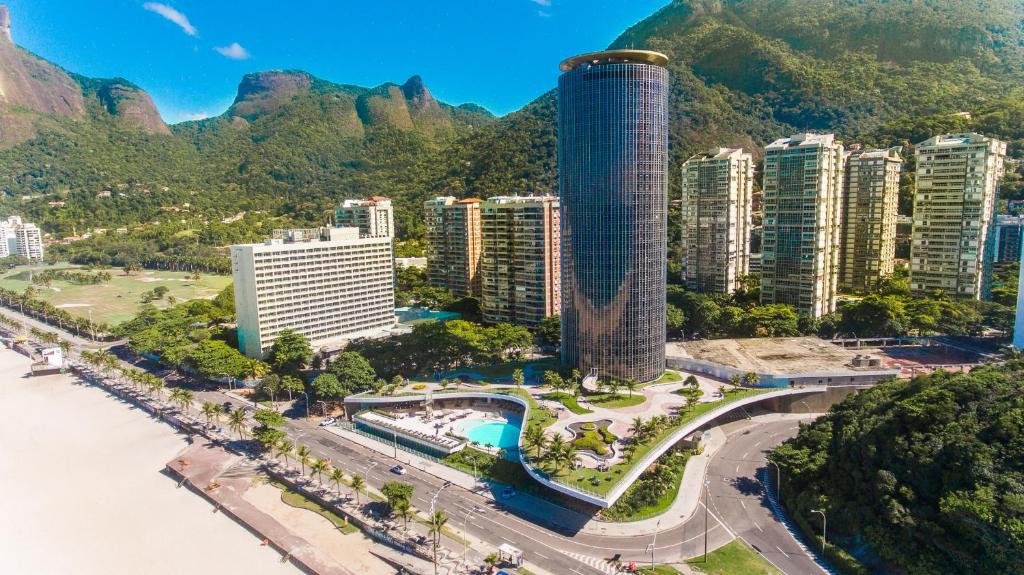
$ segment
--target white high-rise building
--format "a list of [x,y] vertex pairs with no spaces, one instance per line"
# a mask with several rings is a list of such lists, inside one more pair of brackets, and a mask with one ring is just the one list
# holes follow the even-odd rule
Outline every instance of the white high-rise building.
[[910,286],[915,292],[925,294],[938,289],[952,296],[979,299],[987,289],[985,278],[991,244],[997,189],[1004,172],[1007,147],[1005,142],[974,133],[937,135],[916,146],[917,167],[911,251]]
[[14,255],[33,260],[43,260],[44,250],[41,230],[33,223],[23,222],[21,216],[9,216],[6,221],[0,222],[0,258]]
[[682,166],[682,243],[684,252],[682,263],[683,280],[689,289],[702,292],[732,293],[738,288],[738,279],[749,273],[751,221],[753,182],[753,157],[741,149],[719,148],[691,157]]
[[362,237],[381,237],[394,238],[395,234],[393,208],[390,199],[382,196],[372,196],[364,200],[350,199],[344,200],[335,211],[334,223],[335,227],[358,227]]
[[835,140],[833,134],[799,134],[773,142],[765,149],[764,169],[762,271],[761,302],[765,304],[786,304],[794,306],[801,315],[817,318],[836,310],[839,268],[843,179],[843,145]]
[[322,228],[309,230],[287,230],[275,232],[275,238],[260,244],[234,245],[231,249],[239,348],[246,356],[262,359],[282,330],[291,329],[305,336],[314,347],[337,348],[352,339],[382,334],[395,324],[391,238],[384,237],[360,237],[359,228]]

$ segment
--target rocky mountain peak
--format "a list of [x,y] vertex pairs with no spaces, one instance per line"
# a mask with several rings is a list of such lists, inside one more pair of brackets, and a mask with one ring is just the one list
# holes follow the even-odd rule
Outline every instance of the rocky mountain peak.
[[10,27],[10,15],[8,7],[5,5],[0,5],[0,41],[12,42]]
[[419,75],[414,75],[407,80],[400,88],[405,98],[410,103],[410,107],[416,110],[435,109],[439,109],[439,105],[427,88]]

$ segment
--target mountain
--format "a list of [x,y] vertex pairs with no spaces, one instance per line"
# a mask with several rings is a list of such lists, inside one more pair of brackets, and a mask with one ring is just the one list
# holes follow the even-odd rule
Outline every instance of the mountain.
[[[1018,0],[963,0],[943,2],[924,0],[677,0],[625,31],[609,48],[635,47],[667,53],[671,72],[670,103],[670,166],[677,167],[691,154],[717,146],[745,146],[755,152],[774,139],[801,131],[834,131],[845,139],[888,145],[921,141],[916,117],[927,117],[928,129],[948,127],[977,128],[1013,141],[1013,153],[1022,154],[1024,135],[1024,5]],[[508,191],[508,184],[521,184],[524,191],[546,192],[556,190],[556,149],[551,143],[556,116],[553,91],[455,146],[435,168],[427,186],[434,190],[463,189],[480,196]],[[968,122],[949,115],[963,110],[999,120]],[[670,175],[673,196],[678,191],[679,173],[673,168]],[[512,157],[511,169],[503,159]]]
[[[146,94],[125,80],[91,80],[70,74],[0,38],[0,80],[6,92],[0,102],[0,133],[8,150],[0,149],[0,185],[7,193],[0,210],[24,212],[58,235],[94,225],[125,225],[159,218],[161,206],[190,203],[190,210],[214,217],[243,210],[267,210],[305,224],[323,220],[323,212],[341,197],[380,194],[394,197],[400,238],[417,238],[423,233],[420,201],[434,195],[481,196],[512,193],[557,193],[556,95],[549,91],[518,111],[498,119],[476,105],[451,106],[434,99],[420,77],[370,88],[335,83],[295,70],[264,71],[243,77],[233,105],[219,117],[167,127],[160,123]],[[1024,154],[1024,4],[1016,0],[677,0],[623,32],[610,46],[654,49],[668,54],[670,72],[670,194],[678,194],[678,167],[688,155],[717,146],[744,146],[754,151],[776,138],[800,131],[835,131],[842,139],[873,145],[912,144],[937,131],[974,129],[1010,140],[1013,155]],[[96,191],[116,188],[123,191],[111,201],[96,199]],[[48,205],[55,200],[66,201],[59,209]]]
[[0,145],[11,146],[32,138],[37,134],[36,123],[40,118],[53,117],[83,120],[88,116],[90,104],[96,104],[113,118],[117,118],[126,126],[157,134],[170,134],[168,127],[164,124],[150,98],[145,92],[123,79],[97,80],[76,76],[18,47],[11,39],[10,16],[7,6],[0,6]]

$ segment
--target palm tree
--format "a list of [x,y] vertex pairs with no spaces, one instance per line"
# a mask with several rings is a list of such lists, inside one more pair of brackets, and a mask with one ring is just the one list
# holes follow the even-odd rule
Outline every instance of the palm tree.
[[642,416],[637,416],[632,421],[629,431],[638,441],[642,441],[647,429],[646,424]]
[[361,489],[365,486],[365,481],[361,476],[357,475],[353,475],[351,479],[351,487],[352,487],[357,499],[357,505],[361,505],[360,498],[360,493]]
[[172,388],[170,393],[169,400],[173,403],[177,404],[181,402],[182,395],[185,390],[181,388]]
[[212,402],[208,401],[203,401],[201,408],[202,413],[205,418],[208,427],[211,425],[214,412],[215,412],[218,406]]
[[556,474],[560,467],[560,461],[562,453],[565,447],[565,443],[563,438],[560,433],[555,433],[549,442],[545,458],[553,463],[555,466]]
[[244,439],[244,432],[246,429],[246,415],[244,409],[236,409],[230,413],[228,424],[231,430],[239,433],[240,440]]
[[340,485],[343,481],[344,477],[344,472],[340,468],[334,467],[331,472],[329,476],[330,480],[335,484],[339,499],[341,495],[340,489]]
[[743,377],[742,383],[746,387],[753,387],[757,386],[760,382],[760,376],[755,372],[750,371],[746,373]]
[[497,553],[492,552],[485,557],[484,561],[493,572],[493,568],[499,563],[499,558]]
[[295,452],[296,458],[300,463],[302,472],[302,475],[305,475],[305,464],[309,462],[309,458],[311,453],[310,449],[306,445],[301,445],[297,447]]
[[316,458],[311,465],[311,472],[316,473],[318,478],[318,482],[322,484],[322,473],[328,469],[330,465],[330,461],[322,458]]
[[444,527],[448,520],[447,516],[444,512],[439,510],[434,513],[430,518],[428,522],[429,532],[433,539],[433,553],[434,573],[437,574],[437,552],[441,539]]
[[513,382],[516,388],[521,388],[525,381],[524,373],[522,369],[515,369],[512,375]]
[[217,427],[221,426],[220,425],[220,420],[221,416],[225,413],[225,409],[223,405],[215,403],[212,414],[213,420]]
[[172,401],[176,402],[180,407],[183,414],[187,414],[194,402],[194,394],[191,390],[180,388],[175,388],[172,392]]
[[148,374],[149,376],[147,383],[148,389],[157,395],[157,399],[162,401],[162,395],[163,391],[166,387],[166,382],[159,377]]
[[411,503],[405,499],[397,499],[392,508],[393,513],[404,520],[404,527],[407,532],[408,529],[408,519],[413,515]]
[[579,456],[578,450],[572,443],[568,443],[563,447],[559,456],[559,461],[558,463],[559,467],[565,466],[571,468],[577,463]]
[[608,382],[608,386],[613,396],[614,395],[618,395],[619,390],[624,383],[617,379],[612,379]]
[[630,398],[635,390],[636,390],[639,384],[635,378],[628,378],[624,385],[628,390]]
[[278,456],[283,456],[285,460],[285,467],[287,468],[289,464],[289,457],[292,453],[294,446],[292,443],[286,440],[282,439],[275,447]]
[[539,425],[534,424],[529,426],[524,434],[524,442],[526,445],[527,449],[534,449],[535,452],[535,456],[539,457],[541,451],[547,446],[547,438],[545,432]]

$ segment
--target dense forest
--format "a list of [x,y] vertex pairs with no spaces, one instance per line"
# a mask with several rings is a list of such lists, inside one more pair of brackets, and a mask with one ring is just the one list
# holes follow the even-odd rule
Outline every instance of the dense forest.
[[1011,575],[1024,572],[1024,362],[1018,359],[999,365],[981,367],[968,374],[943,372],[882,384],[848,398],[774,451],[771,457],[781,468],[783,502],[808,534],[821,533],[820,516],[810,512],[813,508],[826,511],[830,542],[839,542],[844,550],[831,556],[849,572],[862,572],[848,557],[852,554],[878,571],[922,575],[938,573]]
[[[184,208],[194,222],[216,221],[239,212],[265,211],[306,224],[324,221],[325,211],[340,198],[380,193],[395,199],[400,239],[422,237],[421,201],[433,195],[480,196],[515,193],[556,193],[555,93],[548,92],[518,111],[497,120],[476,105],[454,107],[435,101],[419,78],[370,88],[331,83],[297,70],[253,73],[242,79],[234,105],[220,117],[173,126],[170,131],[134,129],[112,111],[111,86],[131,85],[75,78],[85,95],[83,117],[39,116],[34,127],[35,137],[0,150],[1,212],[22,212],[59,237],[97,226],[112,227],[172,219],[164,207]],[[800,130],[835,131],[843,140],[882,146],[912,144],[938,132],[971,129],[1007,139],[1018,158],[1024,151],[1024,58],[1021,3],[1011,0],[966,0],[958,2],[790,0],[678,0],[627,30],[611,46],[658,49],[669,55],[671,74],[671,196],[678,194],[678,166],[689,154],[718,145],[757,147]],[[1017,176],[1009,180],[1003,197],[1019,197],[1023,189]],[[912,173],[905,180],[905,198],[913,183]]]

